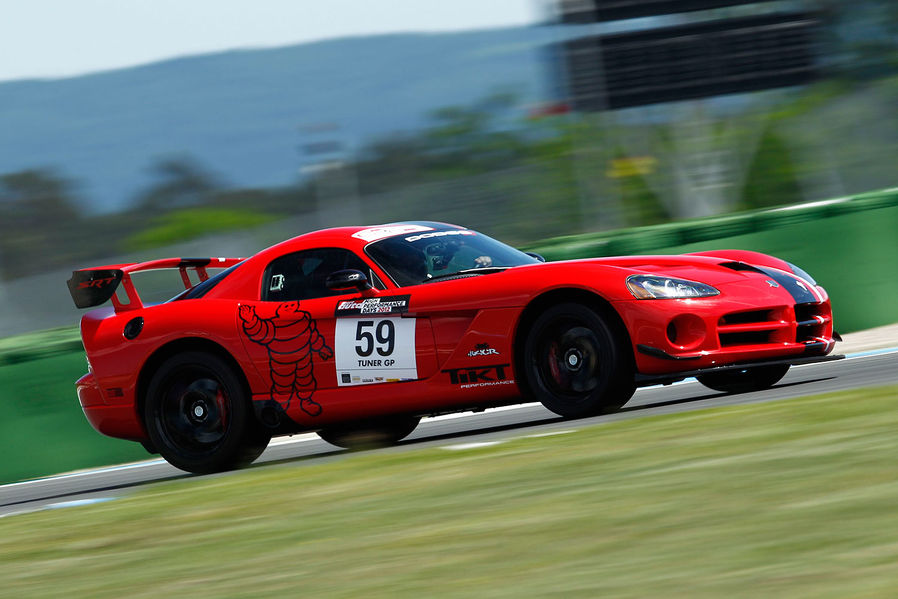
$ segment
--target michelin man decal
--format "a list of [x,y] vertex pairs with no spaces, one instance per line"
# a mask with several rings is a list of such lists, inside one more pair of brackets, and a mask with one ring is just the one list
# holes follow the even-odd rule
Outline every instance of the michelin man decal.
[[318,416],[322,410],[321,405],[311,399],[317,388],[311,353],[316,352],[324,360],[329,360],[333,355],[333,351],[326,343],[310,313],[300,309],[298,301],[283,302],[277,307],[275,316],[271,318],[261,318],[256,314],[254,305],[240,305],[239,316],[243,325],[243,331],[252,342],[265,346],[268,352],[271,381],[271,400],[277,401],[284,410],[288,409],[295,397],[299,399],[301,409],[311,416]]

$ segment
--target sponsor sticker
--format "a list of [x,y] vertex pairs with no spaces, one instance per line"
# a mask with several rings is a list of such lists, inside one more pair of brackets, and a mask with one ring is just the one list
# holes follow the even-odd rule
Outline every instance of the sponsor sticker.
[[474,347],[476,348],[468,352],[468,357],[475,357],[495,355],[500,355],[499,351],[495,349],[490,347],[488,343],[480,343]]
[[482,387],[514,384],[514,380],[508,378],[506,369],[510,367],[510,364],[499,364],[487,366],[466,367],[442,370],[441,372],[449,375],[449,382],[464,389]]
[[348,316],[371,315],[380,315],[404,313],[408,311],[408,306],[411,295],[402,295],[400,296],[381,296],[368,298],[338,301],[335,310],[335,317]]
[[335,362],[339,386],[386,383],[417,379],[417,369],[415,343],[416,320],[411,318],[389,317],[371,317],[369,318],[345,318],[336,321],[335,338]]
[[323,407],[313,399],[317,386],[314,369],[313,353],[323,362],[333,358],[333,351],[317,328],[317,322],[308,311],[302,310],[298,301],[289,301],[278,304],[273,316],[258,315],[255,305],[247,304],[238,305],[238,314],[243,333],[249,341],[265,348],[271,380],[270,400],[278,402],[284,410],[288,410],[293,402],[299,400],[299,408],[310,416],[319,416]]
[[438,237],[451,236],[460,236],[458,235],[470,236],[477,235],[474,231],[464,229],[462,230],[457,230],[437,231],[410,236],[405,238],[405,241],[410,242],[418,241],[418,240]]
[[352,237],[368,242],[372,242],[389,237],[405,234],[427,231],[432,231],[434,228],[421,225],[407,224],[405,225],[391,225],[379,227],[373,227],[359,231],[353,234]]

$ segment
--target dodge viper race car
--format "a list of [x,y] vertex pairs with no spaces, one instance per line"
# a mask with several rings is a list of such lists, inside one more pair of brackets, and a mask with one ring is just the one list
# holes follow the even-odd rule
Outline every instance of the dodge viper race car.
[[[537,400],[560,416],[575,418],[611,412],[626,404],[637,386],[672,382],[691,376],[722,393],[760,390],[776,384],[793,364],[837,359],[829,296],[806,272],[780,259],[749,251],[720,251],[674,256],[639,256],[547,262],[464,227],[432,222],[407,222],[370,227],[335,228],[301,235],[246,258],[177,258],[76,270],[67,285],[78,308],[113,304],[84,314],[80,325],[90,371],[76,383],[79,400],[90,423],[102,434],[137,441],[180,469],[200,473],[240,467],[258,458],[272,436],[311,430],[337,446],[396,442],[410,433],[423,416]],[[139,272],[160,269],[178,270],[185,289],[167,301],[153,305],[142,302],[134,283]]]

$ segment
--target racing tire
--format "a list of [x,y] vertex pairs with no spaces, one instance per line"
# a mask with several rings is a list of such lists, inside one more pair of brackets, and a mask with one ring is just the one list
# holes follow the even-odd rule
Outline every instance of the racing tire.
[[416,416],[393,416],[395,417],[382,418],[343,425],[337,425],[319,430],[317,433],[321,439],[333,445],[347,449],[366,449],[393,445],[413,432],[421,418]]
[[760,366],[751,368],[729,370],[717,373],[702,374],[696,377],[700,383],[713,390],[733,394],[763,390],[771,387],[782,379],[790,368],[789,364],[781,365]]
[[635,390],[634,369],[622,339],[618,338],[603,318],[588,306],[576,303],[564,303],[549,308],[538,317],[528,331],[524,347],[524,373],[530,394],[552,412],[567,418],[578,418],[615,412],[628,402]]
[[256,459],[266,449],[271,436],[254,418],[244,385],[226,361],[214,354],[192,351],[175,355],[163,363],[150,380],[144,407],[144,422],[151,443],[164,459],[179,469],[198,474],[203,474],[234,469],[247,465]]

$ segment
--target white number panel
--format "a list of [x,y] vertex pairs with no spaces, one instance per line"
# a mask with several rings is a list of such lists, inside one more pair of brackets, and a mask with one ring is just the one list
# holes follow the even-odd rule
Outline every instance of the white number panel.
[[335,361],[338,386],[344,386],[383,383],[417,379],[415,335],[416,321],[412,318],[388,317],[373,318],[340,318],[336,319],[335,342]]

